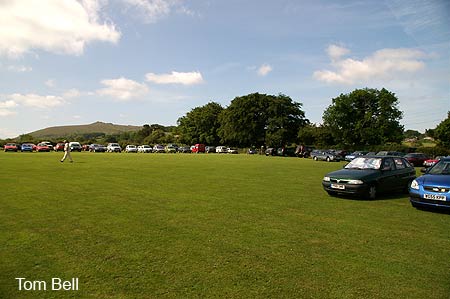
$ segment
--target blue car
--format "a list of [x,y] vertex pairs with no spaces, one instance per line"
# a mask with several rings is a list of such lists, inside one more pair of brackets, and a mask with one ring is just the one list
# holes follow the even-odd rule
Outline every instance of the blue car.
[[442,158],[442,159],[432,167],[426,170],[425,174],[414,180],[412,182],[409,189],[411,205],[417,208],[424,207],[440,208],[443,209],[450,210],[450,157]]
[[21,148],[21,152],[26,152],[24,151],[32,152],[33,150],[33,145],[31,144],[22,144]]

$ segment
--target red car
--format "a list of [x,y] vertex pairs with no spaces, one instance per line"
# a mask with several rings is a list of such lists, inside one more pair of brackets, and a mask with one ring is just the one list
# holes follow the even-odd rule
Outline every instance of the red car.
[[192,152],[195,153],[205,153],[206,150],[206,146],[203,144],[195,144],[192,149]]
[[4,151],[6,152],[8,151],[12,151],[17,152],[18,150],[18,146],[14,143],[7,143],[4,147]]
[[423,166],[427,168],[432,166],[436,164],[442,157],[443,159],[443,156],[437,156],[433,159],[429,159],[425,161],[424,160]]
[[63,143],[57,143],[54,148],[55,151],[64,151],[64,148],[65,144]]
[[40,143],[36,146],[35,150],[38,152],[49,152],[50,150],[51,149],[47,146],[48,145],[44,143]]
[[426,155],[422,153],[411,153],[404,156],[404,158],[411,164],[416,167],[420,167],[423,166],[424,162],[430,158]]

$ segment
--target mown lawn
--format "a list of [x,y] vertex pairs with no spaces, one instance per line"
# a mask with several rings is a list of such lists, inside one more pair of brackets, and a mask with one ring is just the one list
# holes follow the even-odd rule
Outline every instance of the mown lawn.
[[[343,166],[339,163],[316,162],[304,159],[238,155],[142,154],[114,154],[72,153],[76,163],[59,163],[62,153],[0,153],[0,179],[1,201],[0,226],[0,298],[312,298],[450,298],[450,215],[418,210],[411,207],[405,194],[395,194],[372,202],[330,197],[322,190],[321,179],[325,173]],[[68,279],[79,277],[79,291],[18,291],[16,277],[47,281],[54,277]]]

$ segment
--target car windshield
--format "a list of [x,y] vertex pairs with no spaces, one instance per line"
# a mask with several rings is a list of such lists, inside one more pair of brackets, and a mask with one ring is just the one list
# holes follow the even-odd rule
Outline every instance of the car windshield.
[[450,175],[450,161],[446,160],[448,161],[441,161],[436,164],[435,165],[435,166],[430,169],[428,173],[430,174],[437,175]]
[[345,169],[380,169],[381,163],[382,158],[370,158],[358,157],[353,160],[348,164],[345,167]]

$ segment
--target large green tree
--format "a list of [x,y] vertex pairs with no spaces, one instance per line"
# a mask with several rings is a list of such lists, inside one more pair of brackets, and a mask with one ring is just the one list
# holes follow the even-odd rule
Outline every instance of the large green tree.
[[233,99],[230,105],[221,113],[220,118],[221,127],[219,133],[222,142],[232,145],[241,146],[259,146],[263,145],[274,146],[280,146],[296,141],[298,129],[309,122],[305,117],[304,111],[301,110],[301,103],[294,102],[290,97],[281,94],[277,96],[255,93]]
[[434,137],[438,142],[440,144],[448,148],[450,148],[450,112],[449,110],[447,118],[440,123],[433,131],[433,135]]
[[398,104],[398,100],[395,94],[383,88],[381,90],[365,88],[367,89],[358,89],[348,94],[341,94],[339,97],[332,99],[332,103],[324,112],[323,117],[324,125],[330,128],[335,141],[340,144],[346,146],[360,146],[384,144],[390,142],[401,142],[403,135],[403,127],[399,122],[402,117],[402,112],[397,108]]
[[211,102],[203,106],[194,108],[184,116],[178,119],[178,131],[181,136],[181,141],[188,144],[198,143],[211,144],[219,144],[218,130],[220,125],[218,120],[219,114],[223,111],[223,107],[219,104],[215,102]]

